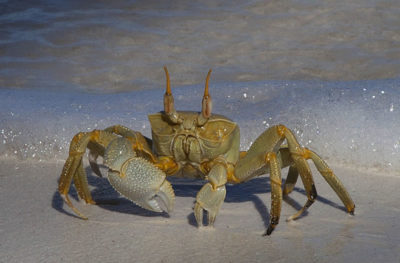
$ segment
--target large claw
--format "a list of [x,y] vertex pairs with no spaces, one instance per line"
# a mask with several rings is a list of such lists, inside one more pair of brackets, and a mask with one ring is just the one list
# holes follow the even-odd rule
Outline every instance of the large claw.
[[112,186],[121,194],[136,204],[146,209],[157,212],[165,211],[170,212],[173,210],[175,197],[171,184],[166,180],[166,176],[164,172],[145,159],[136,156],[132,150],[126,139],[119,139],[110,144],[105,154],[105,162],[110,169],[108,174],[108,178]]
[[[104,163],[110,168],[108,174],[108,179],[115,190],[139,206],[152,211],[159,212],[165,211],[170,213],[174,207],[175,197],[171,184],[165,178],[165,173],[146,160],[136,156],[129,141],[123,138],[120,138],[110,143],[104,154]],[[161,207],[159,201],[163,202]]]
[[212,226],[214,222],[220,208],[225,198],[226,194],[226,190],[225,185],[218,187],[215,190],[210,183],[206,183],[198,193],[196,199],[196,203],[194,208],[194,212],[195,216],[198,226],[203,226],[203,209],[208,212],[208,224]]
[[[169,213],[173,210],[175,196],[171,184],[166,180],[164,172],[159,169],[146,160],[138,157],[134,157],[127,160],[125,164],[121,167],[121,171],[117,171],[109,170],[108,177],[111,184],[118,192],[139,206],[152,211],[159,212],[165,211]],[[160,200],[162,204],[159,203]]]

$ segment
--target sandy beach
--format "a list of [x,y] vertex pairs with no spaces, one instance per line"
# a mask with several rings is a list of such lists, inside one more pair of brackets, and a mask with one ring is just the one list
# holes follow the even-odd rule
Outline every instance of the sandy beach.
[[[285,218],[294,213],[306,201],[302,185],[297,184],[291,198],[283,204],[281,222],[270,237],[262,236],[267,226],[270,203],[270,187],[267,175],[244,184],[227,187],[227,197],[213,228],[196,228],[192,209],[195,195],[204,182],[179,179],[171,179],[177,197],[174,211],[171,215],[152,213],[138,207],[115,193],[105,178],[99,178],[92,174],[88,176],[94,198],[108,204],[96,206],[85,205],[82,201],[76,206],[90,218],[86,221],[76,218],[64,204],[56,191],[58,178],[63,163],[4,161],[0,161],[0,204],[2,211],[0,218],[0,262],[187,262],[400,262],[400,236],[398,194],[400,177],[355,171],[347,168],[333,167],[356,202],[356,216],[346,214],[340,201],[324,180],[313,170],[319,195],[318,200],[301,219],[293,222],[285,222]],[[71,189],[71,194],[76,203],[76,192]]]

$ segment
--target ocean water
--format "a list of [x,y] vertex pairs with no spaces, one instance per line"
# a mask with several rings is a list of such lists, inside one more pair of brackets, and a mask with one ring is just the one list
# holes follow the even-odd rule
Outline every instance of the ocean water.
[[25,1],[1,0],[0,5],[0,88],[10,88],[72,90],[95,92],[113,92],[159,88],[164,85],[163,65],[169,66],[173,83],[178,86],[201,83],[210,66],[214,69],[213,82],[237,82],[275,80],[349,80],[393,78],[400,76],[400,2],[396,0],[384,0],[312,1],[306,0],[266,1],[255,0],[251,1],[92,1]]
[[162,66],[167,65],[170,71],[177,110],[200,110],[205,76],[209,68],[213,68],[210,86],[215,112],[226,115],[236,121],[241,127],[241,149],[246,150],[261,132],[273,125],[281,123],[292,129],[302,144],[322,155],[331,164],[344,165],[359,169],[370,169],[400,176],[400,2],[396,1],[309,1],[286,1],[129,1],[31,1],[27,3],[16,1],[0,1],[0,158],[40,161],[63,161],[67,156],[69,141],[76,132],[101,129],[114,124],[122,124],[150,136],[147,114],[162,111],[162,100],[165,78]]

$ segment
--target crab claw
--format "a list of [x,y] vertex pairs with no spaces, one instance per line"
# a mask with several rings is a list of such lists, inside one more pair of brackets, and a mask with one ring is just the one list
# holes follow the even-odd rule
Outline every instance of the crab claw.
[[111,143],[108,147],[105,154],[105,162],[109,168],[108,177],[110,183],[115,190],[139,206],[148,210],[159,212],[170,212],[173,210],[175,197],[171,184],[167,181],[165,173],[150,162],[142,158],[136,156],[129,143],[126,139],[120,138]]
[[143,158],[134,157],[127,160],[122,166],[120,171],[109,170],[108,177],[111,184],[118,192],[142,208],[156,212],[162,212],[164,211],[170,213],[173,209],[175,196],[171,185],[165,178],[165,173]]
[[225,198],[226,194],[226,190],[225,186],[217,187],[219,188],[214,189],[210,183],[206,183],[201,189],[198,193],[196,199],[194,210],[195,217],[197,222],[198,226],[203,226],[203,210],[206,210],[208,213],[208,224],[213,225],[216,217],[221,206]]

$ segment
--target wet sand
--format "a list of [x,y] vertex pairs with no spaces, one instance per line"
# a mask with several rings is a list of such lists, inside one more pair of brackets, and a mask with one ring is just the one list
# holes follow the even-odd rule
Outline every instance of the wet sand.
[[383,174],[356,171],[340,167],[332,167],[345,185],[356,203],[356,215],[352,216],[346,214],[340,201],[324,180],[313,170],[319,195],[318,200],[301,219],[293,222],[285,222],[285,218],[294,213],[305,201],[303,186],[299,183],[291,195],[292,201],[283,202],[281,222],[270,237],[262,236],[268,223],[270,202],[270,186],[267,176],[260,177],[241,185],[227,186],[227,198],[221,209],[214,228],[196,228],[192,209],[196,193],[202,185],[202,181],[172,180],[176,195],[175,211],[170,215],[151,213],[118,196],[105,179],[89,175],[93,198],[116,203],[97,206],[92,206],[76,201],[76,191],[70,192],[78,208],[89,217],[88,221],[81,220],[72,215],[70,209],[64,205],[56,190],[62,163],[24,162],[1,160],[0,165],[0,262],[189,262],[380,262],[400,262],[400,235],[398,194],[400,177]]

